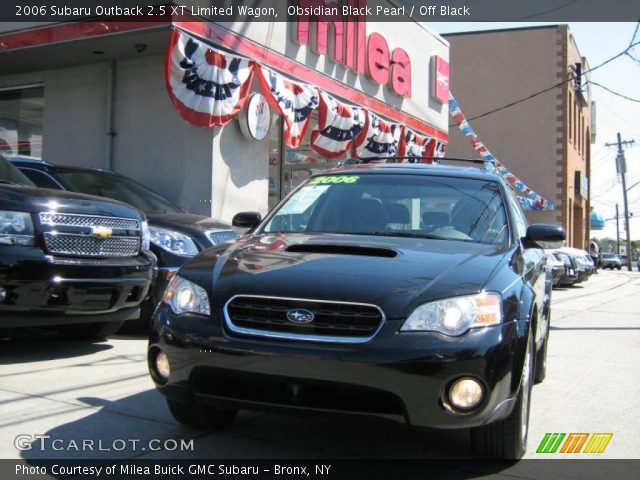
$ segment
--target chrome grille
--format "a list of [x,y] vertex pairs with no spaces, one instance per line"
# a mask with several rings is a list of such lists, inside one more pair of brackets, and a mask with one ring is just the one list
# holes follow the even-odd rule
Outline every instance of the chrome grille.
[[[384,320],[384,315],[381,309],[374,305],[340,302],[240,295],[232,298],[225,306],[225,317],[228,327],[236,333],[279,338],[287,338],[313,341],[359,343],[369,341],[381,327]],[[314,319],[310,323],[304,324],[294,323],[287,319],[287,312],[296,309],[303,309],[313,313]]]
[[211,242],[215,245],[229,241],[235,240],[238,236],[236,232],[232,230],[212,230],[207,232],[207,235]]
[[53,212],[42,212],[39,214],[41,224],[56,226],[71,226],[86,227],[101,226],[110,228],[136,230],[140,228],[139,220],[129,218],[111,217],[73,214],[65,214]]
[[55,254],[95,257],[124,257],[137,255],[140,247],[140,239],[137,237],[129,237],[117,236],[104,239],[100,239],[94,236],[62,233],[58,234],[48,232],[44,234],[46,248],[50,253]]

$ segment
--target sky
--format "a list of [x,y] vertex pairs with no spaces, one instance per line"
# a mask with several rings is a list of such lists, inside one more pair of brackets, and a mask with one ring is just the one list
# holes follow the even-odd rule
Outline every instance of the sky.
[[[604,146],[608,143],[615,143],[619,131],[623,140],[635,140],[635,144],[625,150],[627,165],[627,182],[629,211],[634,214],[630,222],[631,240],[640,240],[640,183],[640,154],[640,103],[621,98],[594,85],[592,89],[592,100],[596,102],[596,142],[591,146],[592,157],[591,161],[592,171],[590,176],[592,205],[607,220],[605,230],[591,231],[595,238],[616,238],[615,203],[620,204],[620,237],[623,242],[625,238],[623,210],[622,187],[618,180],[615,164],[617,148]],[[626,49],[630,44],[636,28],[636,22],[597,23],[569,22],[569,28],[574,37],[581,55],[585,57],[592,68]],[[640,44],[629,51],[637,60],[623,56],[591,73],[591,80],[628,97],[640,100]],[[515,22],[503,23],[493,22],[453,23],[435,22],[428,24],[429,28],[439,33],[508,28],[549,24],[538,22],[519,23]],[[640,42],[640,29],[635,35],[633,43]],[[537,186],[530,185],[535,191]]]

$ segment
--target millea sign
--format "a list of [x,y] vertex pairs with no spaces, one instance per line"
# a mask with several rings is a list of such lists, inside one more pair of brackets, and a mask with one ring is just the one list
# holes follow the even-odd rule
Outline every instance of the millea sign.
[[[299,0],[297,9],[298,19],[294,40],[301,45],[309,45],[311,38],[311,23],[315,23],[316,33],[314,42],[311,46],[316,53],[323,55],[329,54],[333,61],[359,73],[365,73],[374,82],[381,85],[388,85],[393,92],[402,97],[411,97],[411,62],[408,53],[402,48],[390,48],[384,36],[378,33],[371,33],[368,37],[366,31],[366,0],[347,0],[344,5],[333,3],[326,3],[322,0]],[[333,31],[332,51],[329,53],[329,31]]]

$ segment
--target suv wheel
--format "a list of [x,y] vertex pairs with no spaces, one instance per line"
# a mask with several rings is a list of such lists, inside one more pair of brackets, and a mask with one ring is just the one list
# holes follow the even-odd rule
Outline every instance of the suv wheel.
[[534,352],[533,336],[530,332],[522,373],[521,384],[513,411],[506,419],[483,426],[472,429],[471,434],[472,446],[475,452],[483,457],[495,459],[511,459],[516,460],[522,457],[526,450],[530,408],[531,391],[533,383],[534,359],[533,350]]
[[155,309],[155,305],[150,297],[149,297],[140,304],[140,315],[139,319],[126,321],[122,327],[118,330],[118,334],[133,335],[143,335],[148,336],[152,321],[152,317]]
[[175,420],[183,424],[193,428],[213,430],[225,427],[232,423],[238,411],[233,409],[221,409],[211,406],[204,406],[193,403],[186,403],[177,401],[167,398],[167,404]]
[[549,339],[549,330],[548,328],[543,342],[542,347],[537,351],[535,359],[534,376],[534,383],[538,384],[543,382],[546,376],[547,356],[548,345]]
[[118,331],[125,322],[123,321],[113,321],[111,322],[101,322],[81,324],[60,325],[57,329],[66,337],[73,340],[102,340]]

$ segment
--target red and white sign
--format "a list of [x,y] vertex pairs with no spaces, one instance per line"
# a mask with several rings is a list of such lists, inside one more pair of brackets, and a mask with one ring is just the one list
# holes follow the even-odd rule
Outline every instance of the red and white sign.
[[[298,5],[302,13],[298,18],[295,40],[299,45],[309,45],[311,37],[311,20],[315,18],[316,34],[312,48],[317,54],[328,55],[329,45],[333,43],[333,49],[330,56],[332,60],[360,73],[365,73],[374,82],[380,85],[388,85],[393,92],[402,97],[411,97],[411,62],[408,53],[401,48],[390,48],[385,37],[378,33],[372,33],[367,39],[366,28],[366,0],[348,0],[345,5],[349,11],[357,12],[356,16],[342,15],[343,9],[336,8],[338,13],[334,15],[322,14],[332,7],[337,7],[336,3],[326,3],[322,0],[299,0]],[[321,13],[313,17],[307,12],[317,11]],[[334,36],[331,43],[329,39],[329,31],[333,31]]]
[[433,98],[441,103],[448,103],[449,97],[449,63],[442,58],[436,55],[432,56],[433,76],[435,80],[431,94]]

